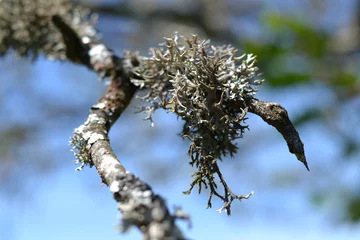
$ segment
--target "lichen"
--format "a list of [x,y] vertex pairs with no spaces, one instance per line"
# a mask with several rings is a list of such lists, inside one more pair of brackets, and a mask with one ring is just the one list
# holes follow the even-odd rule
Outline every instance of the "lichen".
[[[230,45],[215,47],[207,40],[199,40],[195,35],[188,39],[177,35],[170,38],[165,38],[165,42],[158,48],[151,49],[149,58],[140,59],[140,65],[135,71],[135,76],[132,80],[133,84],[149,90],[147,94],[139,98],[149,104],[140,108],[140,110],[147,113],[146,119],[152,120],[151,115],[156,109],[161,108],[174,113],[185,121],[181,137],[190,140],[189,154],[191,159],[190,164],[198,169],[193,175],[194,179],[190,189],[185,193],[189,193],[196,184],[201,192],[202,187],[211,188],[211,194],[218,194],[214,191],[217,187],[213,175],[218,172],[217,161],[228,155],[233,156],[237,149],[235,140],[242,137],[247,126],[244,122],[246,118],[247,109],[244,98],[253,96],[257,91],[254,85],[259,85],[264,81],[259,79],[258,69],[255,65],[255,56],[251,54],[244,54],[240,57],[236,57],[237,50]],[[232,194],[225,183],[223,183],[225,189],[224,202]],[[241,101],[244,108],[235,107]]]
[[106,124],[106,120],[102,117],[101,117],[94,113],[90,113],[88,117],[84,124],[83,124],[74,130],[74,134],[71,138],[69,143],[72,147],[72,151],[76,157],[75,164],[82,164],[75,170],[82,170],[85,165],[93,166],[93,164],[90,153],[90,150],[93,144],[100,140],[108,140],[106,128],[104,127]]
[[75,130],[74,134],[71,138],[69,143],[72,147],[72,151],[76,159],[74,162],[75,164],[79,164],[81,165],[74,170],[79,171],[83,169],[87,164],[91,166],[93,165],[89,151],[87,147],[88,144],[86,139],[83,136],[83,132],[81,131],[77,131]]

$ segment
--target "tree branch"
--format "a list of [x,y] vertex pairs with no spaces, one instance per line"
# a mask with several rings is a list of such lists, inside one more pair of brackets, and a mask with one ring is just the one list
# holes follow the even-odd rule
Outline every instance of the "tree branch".
[[144,239],[184,239],[180,231],[174,222],[176,217],[170,215],[163,198],[153,192],[150,186],[126,170],[125,168],[114,154],[109,142],[108,135],[109,128],[116,120],[128,104],[132,97],[135,88],[126,80],[113,78],[104,97],[99,100],[91,109],[89,116],[85,123],[77,129],[76,133],[81,135],[86,140],[91,161],[95,166],[104,183],[109,186],[111,191],[114,195],[115,200],[119,203],[118,208],[122,214],[122,222],[121,231],[126,231],[132,226],[137,226],[143,234]]
[[[150,186],[126,170],[114,153],[110,145],[109,140],[108,133],[112,125],[118,118],[128,105],[134,95],[136,88],[129,80],[130,76],[127,69],[132,63],[126,60],[116,57],[105,45],[94,42],[85,42],[59,16],[54,16],[52,19],[55,25],[59,29],[63,36],[67,49],[66,53],[69,59],[75,62],[84,64],[104,76],[109,76],[110,81],[105,95],[92,107],[85,123],[75,130],[75,134],[72,139],[72,143],[77,151],[76,156],[81,156],[83,167],[86,163],[95,166],[104,184],[108,185],[114,196],[115,200],[119,203],[118,208],[122,214],[122,224],[120,228],[121,231],[127,231],[130,227],[135,226],[143,233],[144,239],[185,239],[175,223],[176,217],[171,215],[163,198],[153,192]],[[87,57],[83,55],[88,48]]]

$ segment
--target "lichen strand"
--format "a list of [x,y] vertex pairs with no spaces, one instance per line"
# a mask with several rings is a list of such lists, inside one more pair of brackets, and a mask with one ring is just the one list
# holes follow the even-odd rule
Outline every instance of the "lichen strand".
[[[158,48],[151,49],[151,58],[142,59],[135,73],[137,77],[131,81],[138,86],[151,90],[140,99],[150,104],[141,109],[148,114],[147,119],[151,119],[152,112],[160,107],[175,113],[185,121],[184,127],[181,136],[190,140],[189,154],[191,158],[190,164],[197,167],[189,193],[196,184],[200,190],[202,186],[211,188],[211,195],[218,195],[214,193],[216,188],[214,174],[218,174],[216,161],[227,155],[232,156],[238,150],[234,140],[243,136],[244,131],[247,127],[244,123],[247,109],[244,98],[253,96],[256,92],[254,85],[262,84],[263,80],[259,80],[258,69],[255,65],[255,56],[248,53],[236,58],[236,50],[229,45],[217,47],[213,46],[206,40],[198,40],[196,35],[189,39],[176,35],[171,38],[165,38],[165,42]],[[226,190],[222,200],[227,201],[232,192]],[[233,108],[239,101],[243,102],[244,108]]]
[[0,57],[6,54],[7,50],[14,49],[21,57],[28,57],[35,59],[40,53],[44,53],[49,59],[55,59],[66,60],[66,47],[60,33],[51,22],[51,17],[55,15],[59,15],[69,23],[75,30],[79,32],[79,36],[85,35],[82,31],[86,31],[86,35],[95,37],[96,33],[88,33],[92,28],[86,27],[95,23],[91,21],[87,21],[91,16],[90,12],[83,8],[73,4],[71,0],[7,0],[5,1],[0,1]]

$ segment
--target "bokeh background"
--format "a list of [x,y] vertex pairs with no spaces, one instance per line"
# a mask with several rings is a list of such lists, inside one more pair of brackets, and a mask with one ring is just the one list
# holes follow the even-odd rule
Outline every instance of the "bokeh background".
[[[163,36],[169,36],[175,31],[186,36],[196,33],[205,38],[211,38],[214,45],[231,44],[239,48],[239,56],[244,52],[257,54],[260,68],[266,81],[260,88],[256,98],[281,103],[288,111],[302,138],[311,171],[307,171],[288,150],[285,142],[279,133],[256,116],[250,114],[247,123],[251,129],[238,141],[239,153],[233,158],[226,158],[221,164],[225,176],[234,191],[239,194],[255,193],[250,199],[234,203],[231,217],[215,212],[222,203],[213,201],[213,209],[206,209],[207,195],[205,191],[198,196],[195,190],[189,197],[181,193],[189,187],[193,170],[188,164],[188,143],[177,136],[182,127],[182,122],[172,115],[159,110],[154,116],[155,127],[151,128],[149,122],[141,120],[146,116],[134,113],[139,102],[134,100],[112,129],[110,135],[112,145],[117,155],[128,169],[150,184],[156,192],[165,197],[169,207],[180,206],[192,217],[193,227],[189,228],[186,222],[179,223],[185,234],[192,239],[350,239],[360,239],[360,81],[360,0],[303,0],[299,1],[269,0],[110,0],[87,1],[81,1],[100,15],[97,27],[102,34],[104,42],[120,55],[126,49],[147,54],[149,48],[161,42]],[[97,76],[85,68],[66,63],[47,61],[43,56],[33,63],[9,54],[0,60],[0,239],[8,240],[75,239],[141,239],[138,229],[134,229],[126,234],[121,234],[115,229],[119,220],[115,202],[106,186],[101,186],[101,181],[95,170],[87,168],[77,173],[68,142],[73,130],[85,120],[90,107],[104,93],[105,85],[97,81]]]

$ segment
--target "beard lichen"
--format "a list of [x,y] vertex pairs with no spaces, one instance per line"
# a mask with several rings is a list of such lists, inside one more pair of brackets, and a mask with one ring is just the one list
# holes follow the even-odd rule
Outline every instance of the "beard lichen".
[[[148,114],[146,119],[150,119],[153,112],[160,107],[172,112],[185,121],[184,127],[180,135],[184,138],[190,140],[189,154],[191,159],[190,164],[198,169],[193,175],[194,179],[189,190],[183,193],[189,194],[194,186],[198,186],[200,192],[203,187],[210,188],[208,207],[211,207],[211,199],[214,194],[225,202],[227,212],[230,214],[230,204],[233,199],[240,199],[245,197],[233,194],[223,178],[218,166],[217,161],[228,155],[232,156],[238,151],[235,140],[242,137],[247,126],[245,124],[247,109],[244,98],[252,97],[257,91],[254,86],[263,83],[259,78],[258,69],[255,65],[255,56],[251,54],[244,54],[236,58],[236,50],[230,45],[215,47],[207,40],[199,40],[195,34],[189,40],[177,34],[170,38],[165,38],[165,43],[161,44],[159,48],[154,48],[150,50],[151,57],[140,59],[140,64],[135,73],[132,83],[142,88],[148,89],[148,94],[139,98],[149,104],[140,109]],[[217,175],[224,188],[224,195],[218,194],[216,190],[215,175]]]

